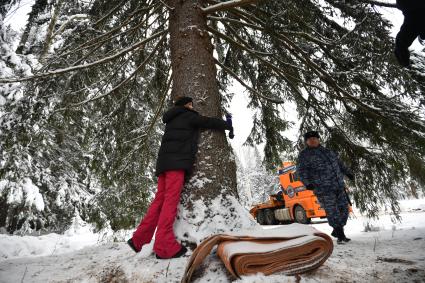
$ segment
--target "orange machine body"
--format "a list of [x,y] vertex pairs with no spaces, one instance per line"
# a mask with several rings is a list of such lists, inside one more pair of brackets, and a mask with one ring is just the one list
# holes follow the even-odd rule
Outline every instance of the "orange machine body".
[[317,200],[317,198],[311,190],[307,190],[302,182],[301,182],[297,173],[295,164],[291,162],[284,162],[282,167],[279,170],[279,176],[281,188],[284,192],[283,194],[285,202],[285,207],[289,209],[292,219],[296,218],[294,215],[295,207],[299,205],[303,207],[305,211],[308,218],[323,217],[327,217],[324,209],[320,207],[320,205]]
[[[261,224],[260,222],[268,222],[264,224],[277,224],[277,221],[274,217],[274,211],[281,209],[287,209],[288,212],[292,221],[296,221],[302,223],[309,223],[312,218],[325,218],[326,214],[325,210],[320,205],[312,190],[307,190],[297,174],[296,169],[296,165],[292,162],[283,162],[282,167],[278,168],[281,193],[280,197],[276,194],[270,195],[268,201],[254,206],[250,211],[251,215]],[[262,219],[265,215],[265,221],[257,219],[259,213],[264,215],[260,215]]]

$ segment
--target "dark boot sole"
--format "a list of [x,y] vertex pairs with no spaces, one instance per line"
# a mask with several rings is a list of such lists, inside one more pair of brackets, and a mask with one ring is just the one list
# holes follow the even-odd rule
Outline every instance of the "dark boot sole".
[[186,254],[187,250],[187,248],[183,246],[182,246],[180,250],[173,256],[170,258],[163,258],[159,256],[156,253],[156,258],[159,259],[167,259],[178,258],[182,257]]
[[140,252],[140,250],[137,250],[132,241],[132,239],[130,239],[127,241],[128,247],[129,245],[131,249],[136,253]]

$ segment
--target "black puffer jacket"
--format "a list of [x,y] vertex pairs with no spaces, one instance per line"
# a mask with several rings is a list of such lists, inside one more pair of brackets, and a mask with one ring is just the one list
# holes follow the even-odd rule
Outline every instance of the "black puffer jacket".
[[159,176],[163,171],[182,169],[186,171],[186,175],[190,175],[195,160],[195,156],[198,148],[199,128],[222,130],[229,130],[232,128],[225,121],[221,119],[202,116],[197,112],[181,106],[175,106],[166,112],[163,116],[163,121],[166,125],[159,152],[156,167],[156,175]]

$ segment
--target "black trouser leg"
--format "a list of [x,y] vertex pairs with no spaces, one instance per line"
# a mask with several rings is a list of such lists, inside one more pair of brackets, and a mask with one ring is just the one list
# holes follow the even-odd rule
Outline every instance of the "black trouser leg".
[[403,24],[400,29],[399,33],[397,34],[395,48],[395,54],[399,63],[403,66],[406,67],[410,65],[410,53],[408,49],[413,42],[420,33],[421,26],[420,25],[420,21],[417,19],[408,18],[406,17]]

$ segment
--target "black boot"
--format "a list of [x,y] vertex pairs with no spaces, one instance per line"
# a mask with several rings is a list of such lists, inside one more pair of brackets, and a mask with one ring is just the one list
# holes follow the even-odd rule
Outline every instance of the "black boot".
[[337,239],[337,244],[343,244],[345,243],[343,233],[342,227],[337,227],[335,228],[334,229],[334,234]]
[[132,238],[130,238],[127,242],[127,243],[131,248],[133,251],[137,253],[141,251],[140,250],[136,250],[138,249],[134,246],[133,240],[132,242]]
[[347,238],[344,232],[344,228],[342,226],[341,229],[341,235],[343,239],[344,242],[348,242],[352,240],[348,238]]
[[[185,255],[187,251],[187,248],[182,245],[181,249],[174,255],[170,258],[177,258],[181,257]],[[156,255],[156,258],[159,259],[167,259],[165,258],[161,258],[160,256]]]
[[331,236],[336,237],[334,238],[338,238],[337,233],[335,228],[333,228],[333,230],[331,234]]

